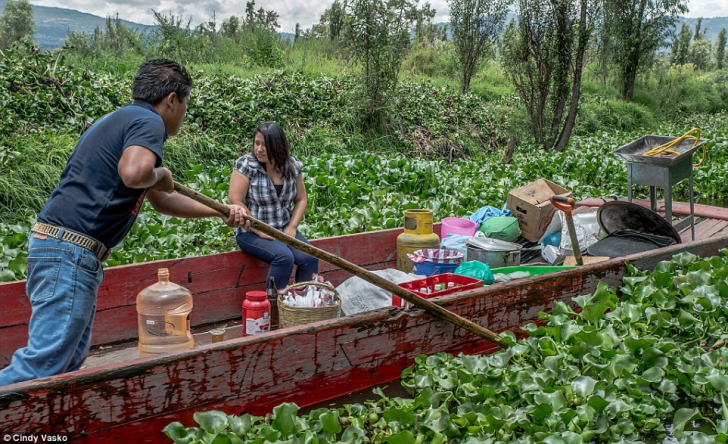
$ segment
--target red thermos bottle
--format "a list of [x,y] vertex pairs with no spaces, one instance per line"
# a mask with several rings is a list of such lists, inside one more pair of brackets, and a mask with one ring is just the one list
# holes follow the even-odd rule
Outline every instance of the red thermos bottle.
[[243,335],[253,335],[270,331],[270,321],[271,305],[267,298],[267,293],[264,291],[250,291],[246,293],[246,297],[242,305],[242,311]]

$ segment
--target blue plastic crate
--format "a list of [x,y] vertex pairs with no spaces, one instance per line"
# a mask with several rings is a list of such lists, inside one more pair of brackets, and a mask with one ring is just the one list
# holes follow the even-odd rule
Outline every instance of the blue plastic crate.
[[423,261],[425,262],[414,263],[414,270],[415,274],[427,276],[446,273],[452,273],[460,265],[456,263],[437,263],[429,261]]

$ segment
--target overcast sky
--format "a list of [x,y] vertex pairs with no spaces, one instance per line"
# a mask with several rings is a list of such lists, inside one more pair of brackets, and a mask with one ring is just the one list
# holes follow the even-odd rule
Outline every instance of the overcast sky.
[[[119,15],[120,18],[141,24],[155,24],[152,9],[165,15],[181,16],[184,22],[191,18],[193,26],[209,20],[215,15],[218,24],[231,16],[241,17],[245,15],[246,0],[29,0],[32,5],[62,7],[92,14],[102,17]],[[271,0],[265,1],[257,0],[255,4],[256,9],[275,10],[279,15],[280,32],[294,32],[296,22],[301,24],[302,29],[306,29],[317,23],[322,13],[332,4],[334,0]],[[687,17],[728,17],[728,0],[686,0],[690,10]],[[436,22],[449,21],[447,0],[430,0],[431,7],[437,11]],[[424,0],[419,2],[424,5]]]

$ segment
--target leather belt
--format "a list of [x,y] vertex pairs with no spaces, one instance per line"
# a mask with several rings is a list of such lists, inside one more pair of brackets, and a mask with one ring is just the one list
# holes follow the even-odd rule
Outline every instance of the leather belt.
[[[30,231],[49,236],[63,241],[68,242],[86,249],[90,251],[102,262],[106,260],[110,251],[103,243],[92,238],[73,231],[68,229],[58,227],[41,222],[36,222]],[[58,237],[62,229],[63,231],[62,236]]]

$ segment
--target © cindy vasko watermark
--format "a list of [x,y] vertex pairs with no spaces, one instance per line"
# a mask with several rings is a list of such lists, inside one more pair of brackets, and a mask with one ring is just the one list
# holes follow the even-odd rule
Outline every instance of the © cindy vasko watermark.
[[45,433],[32,434],[24,433],[5,433],[2,437],[2,443],[41,443],[50,442],[67,443],[71,442],[68,436],[63,434]]

